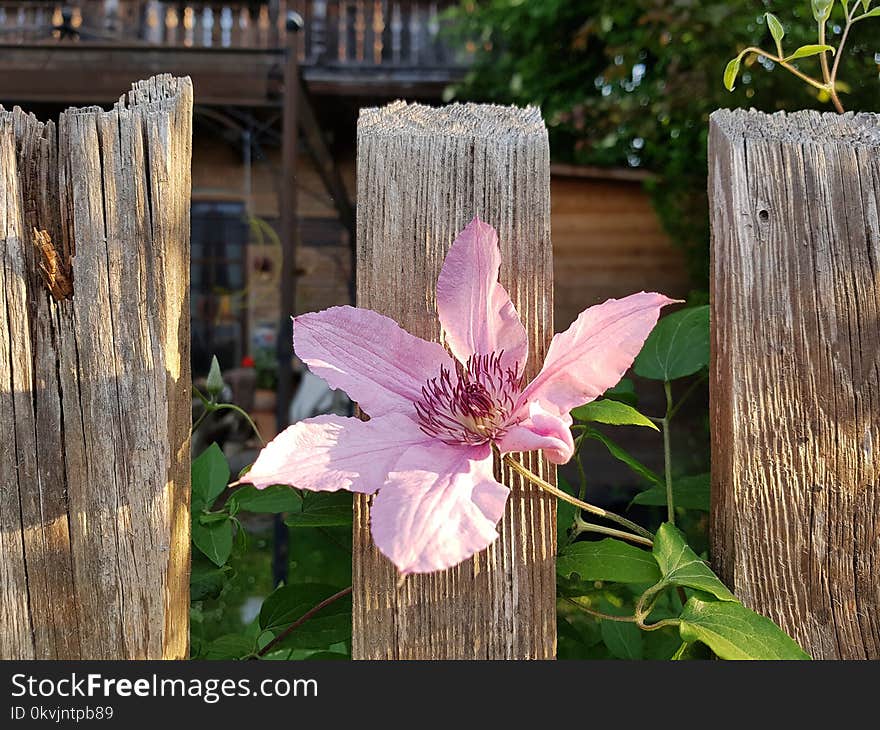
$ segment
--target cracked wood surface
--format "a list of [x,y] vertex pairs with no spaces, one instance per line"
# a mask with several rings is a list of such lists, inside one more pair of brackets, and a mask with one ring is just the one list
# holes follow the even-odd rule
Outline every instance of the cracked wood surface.
[[0,422],[3,426],[0,463],[0,658],[184,658],[188,649],[189,571],[189,433],[191,405],[189,359],[189,227],[192,87],[189,80],[164,76],[138,83],[110,112],[97,107],[66,110],[55,127],[19,110],[0,111]]
[[767,115],[739,110],[715,112],[710,128],[710,192],[712,227],[712,363],[711,367],[712,479],[712,558],[723,579],[748,606],[773,618],[815,658],[880,659],[880,331],[880,116],[805,113]]

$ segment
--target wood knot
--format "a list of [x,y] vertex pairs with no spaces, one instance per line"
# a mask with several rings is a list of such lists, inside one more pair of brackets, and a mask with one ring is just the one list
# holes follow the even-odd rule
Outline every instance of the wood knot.
[[39,267],[42,278],[48,289],[56,301],[62,301],[71,297],[73,293],[72,271],[69,258],[65,257],[54,245],[47,231],[33,228],[33,243],[40,257]]

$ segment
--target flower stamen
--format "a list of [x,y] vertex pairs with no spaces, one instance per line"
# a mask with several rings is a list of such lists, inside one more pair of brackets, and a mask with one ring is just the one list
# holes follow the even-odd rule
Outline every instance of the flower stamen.
[[422,398],[414,404],[422,431],[446,443],[456,445],[478,445],[501,438],[521,389],[521,378],[517,369],[502,366],[503,351],[484,355],[472,355],[464,365],[456,362],[455,375],[447,367],[441,367],[440,375],[428,381],[422,388]]

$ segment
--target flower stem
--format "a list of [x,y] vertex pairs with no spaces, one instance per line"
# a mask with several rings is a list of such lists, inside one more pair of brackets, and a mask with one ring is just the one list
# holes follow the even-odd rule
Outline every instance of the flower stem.
[[625,540],[648,547],[653,547],[653,541],[649,538],[627,532],[585,521],[577,517],[575,524],[576,525],[572,539],[582,532],[591,532],[605,535]]
[[664,384],[667,406],[666,414],[662,420],[661,427],[663,437],[664,453],[664,461],[668,516],[668,520],[673,526],[675,523],[674,500],[673,490],[672,469],[670,427],[671,418],[674,412],[671,385],[667,380]]
[[651,533],[630,520],[616,514],[577,499],[534,474],[528,469],[516,461],[509,453],[503,457],[503,461],[518,474],[537,486],[560,499],[580,508],[589,513],[603,518],[621,525],[649,540],[653,537]]

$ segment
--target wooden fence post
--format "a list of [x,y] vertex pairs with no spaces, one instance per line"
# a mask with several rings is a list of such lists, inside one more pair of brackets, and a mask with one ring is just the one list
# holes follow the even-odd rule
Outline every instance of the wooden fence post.
[[712,116],[710,135],[710,192],[712,227],[712,323],[713,361],[711,366],[713,559],[723,578],[747,605],[772,617],[815,658],[880,659],[880,341],[880,116],[802,113],[769,115],[742,111],[718,111]]
[[188,649],[189,571],[189,431],[191,420],[191,381],[189,365],[189,232],[192,87],[189,80],[163,76],[135,84],[128,97],[106,113],[97,107],[63,112],[57,127],[16,110],[0,112],[0,420],[3,429],[0,462],[0,658],[184,658]]
[[[358,125],[357,303],[395,318],[407,330],[426,339],[439,339],[434,289],[443,259],[456,234],[476,215],[498,228],[502,253],[501,278],[530,333],[530,351],[526,376],[532,377],[540,367],[552,334],[552,257],[550,241],[549,154],[546,129],[537,109],[457,104],[437,109],[397,102],[381,109],[363,109]],[[441,573],[409,576],[400,587],[394,567],[372,546],[369,529],[369,498],[356,496],[353,569],[353,656],[360,659],[551,658],[555,656],[555,502],[536,488],[524,484],[505,467],[500,476],[513,491],[495,543],[474,558]],[[555,479],[555,469],[534,454],[523,462],[546,478]]]

